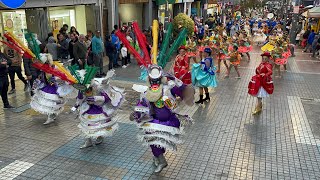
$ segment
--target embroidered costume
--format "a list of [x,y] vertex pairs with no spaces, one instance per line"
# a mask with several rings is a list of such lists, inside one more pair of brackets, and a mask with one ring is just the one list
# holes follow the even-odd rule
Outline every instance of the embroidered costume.
[[[173,67],[174,74],[176,78],[180,79],[184,84],[191,84],[191,74],[189,68],[190,70],[189,63],[189,56],[186,54],[183,55],[179,54],[178,54],[175,59]],[[183,46],[182,46],[178,49],[181,50],[185,50],[187,49]]]
[[[188,104],[193,104],[193,96],[194,92],[193,88],[184,84],[178,79],[170,77],[167,79],[163,74],[161,67],[155,65],[151,65],[148,69],[149,74],[147,82],[148,86],[134,85],[133,89],[141,93],[140,99],[135,107],[134,112],[130,115],[130,119],[136,121],[141,131],[138,137],[145,145],[150,147],[154,156],[154,163],[156,167],[155,172],[160,172],[163,168],[167,166],[167,162],[164,156],[165,150],[176,151],[177,149],[177,145],[182,143],[181,135],[183,134],[183,127],[187,124],[192,122],[192,119],[186,115],[180,115],[175,112],[175,109],[178,105],[175,97],[180,97]],[[191,97],[191,99],[188,100],[184,98]]]
[[[34,95],[31,100],[30,104],[31,108],[40,113],[48,115],[47,121],[43,124],[49,124],[53,122],[60,113],[64,110],[64,106],[66,102],[66,98],[72,98],[76,97],[76,90],[72,86],[56,77],[48,73],[42,72],[41,77],[35,81],[33,89]],[[54,66],[52,63],[52,59],[51,55],[47,54],[41,54],[41,61],[46,64],[41,65],[42,70],[47,69],[47,70],[52,68],[54,72]]]
[[116,110],[119,108],[124,100],[124,90],[118,88],[113,86],[109,85],[109,79],[114,75],[114,71],[110,70],[105,78],[95,78],[91,80],[90,87],[85,90],[85,92],[80,92],[78,96],[76,105],[73,110],[78,110],[79,114],[80,123],[78,126],[82,134],[86,139],[85,144],[80,148],[84,148],[92,146],[94,144],[98,144],[102,143],[104,137],[112,136],[119,126],[118,125],[114,118]]

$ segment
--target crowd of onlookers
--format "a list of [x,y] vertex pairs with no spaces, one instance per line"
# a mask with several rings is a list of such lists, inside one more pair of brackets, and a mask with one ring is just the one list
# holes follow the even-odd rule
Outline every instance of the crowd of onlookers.
[[[131,62],[130,54],[126,47],[122,45],[119,39],[115,34],[116,31],[119,31],[125,35],[127,40],[139,51],[139,47],[135,35],[131,26],[123,25],[120,30],[116,24],[110,35],[108,35],[104,38],[101,37],[101,32],[98,30],[93,33],[91,30],[88,30],[86,35],[80,34],[74,26],[70,27],[65,23],[55,38],[53,32],[49,33],[47,38],[43,42],[37,41],[39,45],[41,53],[50,53],[52,57],[53,61],[59,61],[67,65],[78,65],[81,70],[86,65],[99,67],[99,71],[97,72],[96,77],[102,77],[106,75],[103,70],[104,64],[104,58],[108,56],[109,62],[108,70],[119,67],[126,68]],[[5,47],[4,52],[0,52],[0,92],[4,104],[4,108],[12,108],[8,101],[8,94],[12,94],[16,93],[15,82],[15,73],[18,77],[24,84],[24,90],[26,91],[32,87],[33,83],[40,73],[39,70],[32,66],[33,61],[25,57],[9,47]],[[143,31],[147,48],[150,54],[152,41],[151,34],[151,29],[143,30]],[[163,34],[163,25],[160,24],[159,44],[162,42]],[[22,75],[22,64],[24,67],[24,71],[26,78]],[[9,82],[11,85],[11,89],[9,92]],[[121,66],[119,63],[121,60]],[[8,77],[8,75],[10,78],[10,82]]]
[[296,44],[301,47],[305,49],[304,50],[303,52],[308,52],[312,53],[311,57],[314,57],[319,58],[320,46],[320,36],[319,32],[316,32],[309,27],[305,32],[305,30],[301,30],[300,33],[297,34],[296,39]]

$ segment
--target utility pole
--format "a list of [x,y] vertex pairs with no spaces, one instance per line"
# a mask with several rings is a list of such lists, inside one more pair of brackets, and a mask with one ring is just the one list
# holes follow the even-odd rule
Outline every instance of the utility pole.
[[[298,29],[299,17],[299,11],[298,13],[294,12],[293,15],[292,22],[292,26],[290,30],[290,41],[291,43],[295,42],[296,34],[298,33],[299,27]],[[295,6],[300,6],[300,0],[295,0]]]
[[169,20],[170,22],[169,16],[169,12],[168,7],[169,9],[169,4],[168,0],[166,0],[165,9],[165,13],[164,26],[164,30],[165,32],[168,26]]

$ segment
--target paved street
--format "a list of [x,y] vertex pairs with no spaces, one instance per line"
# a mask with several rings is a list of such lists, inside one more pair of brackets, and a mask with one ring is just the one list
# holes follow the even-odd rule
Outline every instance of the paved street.
[[256,99],[247,94],[248,83],[260,61],[260,52],[257,47],[252,54],[251,62],[247,62],[245,57],[241,63],[240,72],[243,77],[239,80],[234,78],[236,74],[234,68],[228,80],[224,78],[225,68],[219,77],[219,86],[211,92],[211,102],[202,106],[182,107],[178,110],[187,113],[195,118],[195,124],[186,130],[185,143],[179,147],[176,154],[168,152],[166,156],[169,164],[160,174],[153,174],[154,167],[150,149],[142,146],[136,137],[138,129],[128,118],[133,105],[139,96],[130,89],[133,83],[141,83],[137,78],[139,74],[137,66],[132,64],[126,69],[116,69],[117,76],[112,83],[118,86],[127,88],[126,102],[116,117],[120,123],[119,131],[114,136],[107,139],[101,145],[83,150],[78,149],[84,141],[79,135],[77,125],[78,121],[73,114],[69,113],[69,109],[73,102],[69,102],[65,110],[58,118],[57,122],[47,126],[41,125],[47,117],[36,113],[28,107],[30,97],[22,91],[22,86],[20,85],[15,96],[10,96],[10,102],[18,108],[14,111],[2,110],[2,103],[0,108],[0,179],[15,179],[19,180],[32,179],[91,179],[95,180],[114,179],[208,179],[212,180],[219,179],[320,179],[320,89],[320,60],[310,58],[310,54],[301,53],[301,50],[296,50],[296,57],[289,59],[288,72],[282,71],[283,77],[279,78],[274,77],[275,89],[274,94],[264,100],[263,112],[258,116],[250,115],[256,104]]

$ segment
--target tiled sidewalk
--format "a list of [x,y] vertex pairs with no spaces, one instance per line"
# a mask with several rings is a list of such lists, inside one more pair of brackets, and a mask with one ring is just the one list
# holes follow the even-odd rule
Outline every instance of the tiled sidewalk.
[[15,113],[7,111],[0,115],[0,179],[120,179],[256,179],[320,179],[320,172],[319,131],[315,112],[307,102],[312,102],[312,108],[320,108],[320,75],[317,71],[320,65],[316,60],[310,61],[303,61],[310,56],[297,52],[297,57],[290,60],[288,72],[283,72],[283,78],[274,78],[275,86],[275,93],[264,101],[263,112],[258,116],[250,115],[256,103],[255,99],[247,94],[247,85],[259,61],[259,53],[256,49],[252,54],[252,62],[242,61],[240,71],[243,79],[238,80],[233,78],[236,74],[233,69],[230,79],[224,79],[224,70],[219,77],[219,87],[211,92],[212,99],[210,103],[202,106],[185,107],[180,110],[190,113],[196,121],[194,125],[187,129],[184,144],[178,147],[178,152],[174,154],[170,152],[166,154],[169,164],[160,174],[153,174],[152,154],[148,148],[144,147],[137,140],[136,135],[138,131],[137,126],[128,120],[128,115],[138,95],[129,89],[132,84],[121,80],[132,80],[140,74],[134,71],[132,67],[117,70],[118,80],[113,83],[127,88],[127,101],[117,117],[120,123],[119,131],[99,146],[83,150],[78,149],[83,142],[76,126],[78,122],[74,119],[74,115],[65,112],[59,117],[58,122],[48,126],[42,126],[45,117],[28,110],[21,113]]

